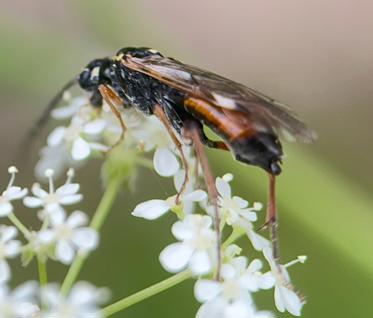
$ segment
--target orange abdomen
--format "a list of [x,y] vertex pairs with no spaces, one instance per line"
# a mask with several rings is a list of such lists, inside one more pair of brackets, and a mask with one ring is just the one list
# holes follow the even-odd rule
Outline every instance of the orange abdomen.
[[233,110],[212,105],[202,100],[191,98],[187,98],[184,103],[187,110],[196,116],[196,117],[222,137],[228,141],[232,141],[238,138],[248,138],[255,135],[256,131],[253,126],[248,114]]

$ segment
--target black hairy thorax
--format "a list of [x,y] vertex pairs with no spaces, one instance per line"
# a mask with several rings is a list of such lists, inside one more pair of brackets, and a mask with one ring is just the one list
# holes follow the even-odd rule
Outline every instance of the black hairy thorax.
[[158,80],[140,72],[131,70],[124,66],[119,61],[114,61],[110,67],[109,73],[110,81],[110,85],[118,95],[123,100],[126,107],[134,107],[144,114],[147,115],[152,115],[155,105],[160,105],[173,126],[180,135],[182,131],[183,122],[188,119],[192,119],[192,115],[185,110],[184,105],[185,94],[163,83]]

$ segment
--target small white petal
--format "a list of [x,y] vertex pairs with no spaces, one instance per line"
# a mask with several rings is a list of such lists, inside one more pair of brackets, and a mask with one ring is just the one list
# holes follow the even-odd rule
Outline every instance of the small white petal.
[[254,272],[259,271],[261,270],[263,265],[262,261],[258,259],[254,259],[249,265],[248,269],[250,272]]
[[206,192],[202,190],[197,190],[190,193],[188,193],[182,197],[182,201],[188,201],[199,202],[205,200],[207,196]]
[[84,212],[80,211],[74,211],[68,218],[66,223],[70,226],[68,227],[75,228],[81,226],[86,225],[88,221],[88,217],[87,216]]
[[0,227],[1,233],[1,240],[2,242],[6,242],[16,237],[18,233],[16,227],[12,226],[2,226]]
[[81,138],[77,138],[73,143],[72,149],[71,150],[71,154],[73,158],[73,159],[78,161],[86,159],[90,154],[91,152],[91,150],[88,143],[84,140]]
[[57,242],[56,251],[56,258],[62,262],[63,263],[68,265],[69,264],[73,261],[75,253],[73,248],[70,243],[64,240]]
[[102,119],[97,119],[95,120],[90,122],[85,125],[84,126],[83,131],[88,134],[92,134],[92,135],[101,133],[105,127],[106,125],[106,121]]
[[262,289],[268,289],[272,288],[275,284],[276,281],[275,278],[271,272],[268,272],[262,275],[261,276],[259,280],[259,287]]
[[227,173],[223,175],[222,178],[224,180],[227,182],[231,182],[234,178],[233,174],[229,173]]
[[157,173],[162,176],[167,177],[174,175],[179,169],[180,166],[178,161],[176,157],[170,150],[166,149],[161,149],[159,148],[155,151],[153,161],[154,167]]
[[249,210],[241,210],[240,212],[241,216],[245,218],[247,220],[251,222],[253,222],[257,221],[257,215],[256,213]]
[[28,196],[30,197],[25,197],[23,200],[23,204],[28,207],[31,208],[41,207],[43,204],[43,200],[37,197],[32,197]]
[[9,215],[13,210],[13,208],[12,204],[6,201],[7,202],[4,202],[0,203],[0,217]]
[[184,269],[187,265],[193,252],[193,249],[186,245],[181,243],[175,243],[166,247],[161,253],[159,258],[162,265],[166,270],[172,273],[178,272]]
[[75,231],[72,237],[72,240],[76,246],[80,249],[85,250],[92,250],[96,248],[98,244],[98,235],[96,231],[92,229],[88,228],[80,228]]
[[192,256],[189,263],[190,268],[192,272],[196,275],[201,275],[206,274],[210,272],[212,267],[211,261],[207,252],[201,251],[196,251]]
[[132,213],[132,215],[150,220],[153,220],[158,218],[167,212],[170,208],[169,204],[166,202],[167,201],[154,199],[155,200],[150,200],[137,205]]
[[[32,192],[35,196],[40,198],[43,199],[48,195],[48,192],[41,188],[40,184],[38,183],[34,183],[32,186],[31,190]],[[46,172],[48,169],[45,170],[45,171]]]
[[236,271],[234,267],[230,264],[224,264],[221,269],[221,276],[226,280],[233,279],[235,277]]
[[72,195],[77,193],[78,192],[80,187],[79,184],[75,183],[69,183],[59,187],[56,191],[56,193],[61,196]]
[[92,150],[95,150],[101,152],[105,152],[111,149],[110,148],[110,147],[104,145],[99,143],[90,142],[89,145]]
[[54,240],[55,236],[53,231],[48,229],[49,230],[43,230],[39,232],[38,232],[37,236],[40,241],[45,244],[49,244],[50,243]]
[[65,135],[66,129],[65,127],[57,127],[51,132],[47,138],[47,144],[52,147],[54,147],[62,143],[63,139]]
[[0,260],[0,285],[4,283],[9,280],[11,275],[10,272],[10,268],[6,261],[4,260]]
[[176,239],[181,240],[181,241],[188,240],[192,239],[195,234],[193,230],[190,226],[190,225],[185,222],[181,221],[177,221],[179,222],[174,223],[171,229],[172,232]]
[[239,208],[243,209],[247,207],[248,205],[248,201],[245,200],[238,196],[234,196],[233,199],[233,201],[237,204]]
[[9,200],[15,200],[19,199],[23,197],[27,194],[28,190],[25,188],[23,189],[19,187],[13,186],[11,187],[5,191],[6,195],[7,196]]
[[65,205],[71,205],[79,202],[83,199],[83,195],[81,194],[76,194],[74,195],[70,195],[64,196],[59,200],[60,204]]
[[301,313],[302,303],[298,295],[294,292],[287,288],[283,286],[276,286],[275,291],[275,303],[277,308],[280,312],[284,312],[286,310],[290,313],[295,316],[300,316]]
[[197,281],[194,287],[194,293],[197,300],[198,301],[202,303],[210,300],[215,298],[221,291],[221,283],[220,283],[216,281],[208,280],[203,280],[203,279]]
[[11,258],[15,257],[16,256],[20,253],[21,249],[21,245],[20,241],[13,240],[9,242],[5,245],[5,253],[4,253],[6,257]]
[[216,177],[216,187],[220,195],[224,198],[230,198],[231,196],[231,188],[229,184],[229,183],[222,179],[223,178],[218,177],[217,179]]

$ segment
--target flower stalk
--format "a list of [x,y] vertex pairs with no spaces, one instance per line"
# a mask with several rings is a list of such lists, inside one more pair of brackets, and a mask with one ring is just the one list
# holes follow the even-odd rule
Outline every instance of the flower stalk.
[[[122,178],[118,177],[110,180],[103,196],[99,204],[91,222],[90,227],[98,232],[100,230],[107,217],[110,212],[119,191],[121,187],[122,182]],[[78,255],[70,267],[65,278],[61,287],[61,294],[67,295],[77,278],[84,264],[87,257],[87,253],[83,253]]]
[[153,285],[140,291],[125,298],[102,309],[101,313],[102,317],[108,317],[133,305],[164,291],[179,284],[192,277],[192,273],[188,270],[179,273],[171,277]]

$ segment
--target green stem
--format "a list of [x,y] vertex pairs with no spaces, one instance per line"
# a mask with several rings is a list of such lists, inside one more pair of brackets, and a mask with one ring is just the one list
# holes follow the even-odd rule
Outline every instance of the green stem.
[[230,235],[225,241],[222,245],[222,249],[224,249],[228,246],[236,241],[242,236],[245,234],[245,230],[243,228],[235,226],[233,229],[233,230]]
[[[110,211],[120,189],[120,185],[122,184],[122,178],[117,177],[111,180],[108,185],[94,215],[90,225],[91,228],[97,231],[99,231],[108,215]],[[61,287],[61,292],[63,295],[67,295],[76,280],[87,257],[87,254],[79,254],[74,261],[70,267]]]
[[155,295],[168,289],[192,277],[192,273],[190,271],[186,270],[169,278],[162,281],[142,290],[123,299],[102,309],[101,314],[104,318],[114,314],[135,304]]
[[[103,317],[107,317],[127,308],[135,304],[153,296],[166,290],[177,285],[182,282],[192,277],[192,273],[188,270],[186,270],[167,279],[162,281],[142,290],[123,299],[102,309],[101,313]],[[237,240],[245,234],[245,230],[236,226],[226,241],[222,245],[223,249],[225,248]]]
[[41,260],[41,258],[39,257],[37,257],[38,268],[40,285],[42,287],[46,285],[47,285],[48,281],[47,268],[46,264],[46,260]]
[[10,213],[8,216],[9,220],[14,224],[23,235],[27,238],[30,236],[30,231],[26,228],[28,227],[24,226],[22,222],[16,217],[14,213]]

